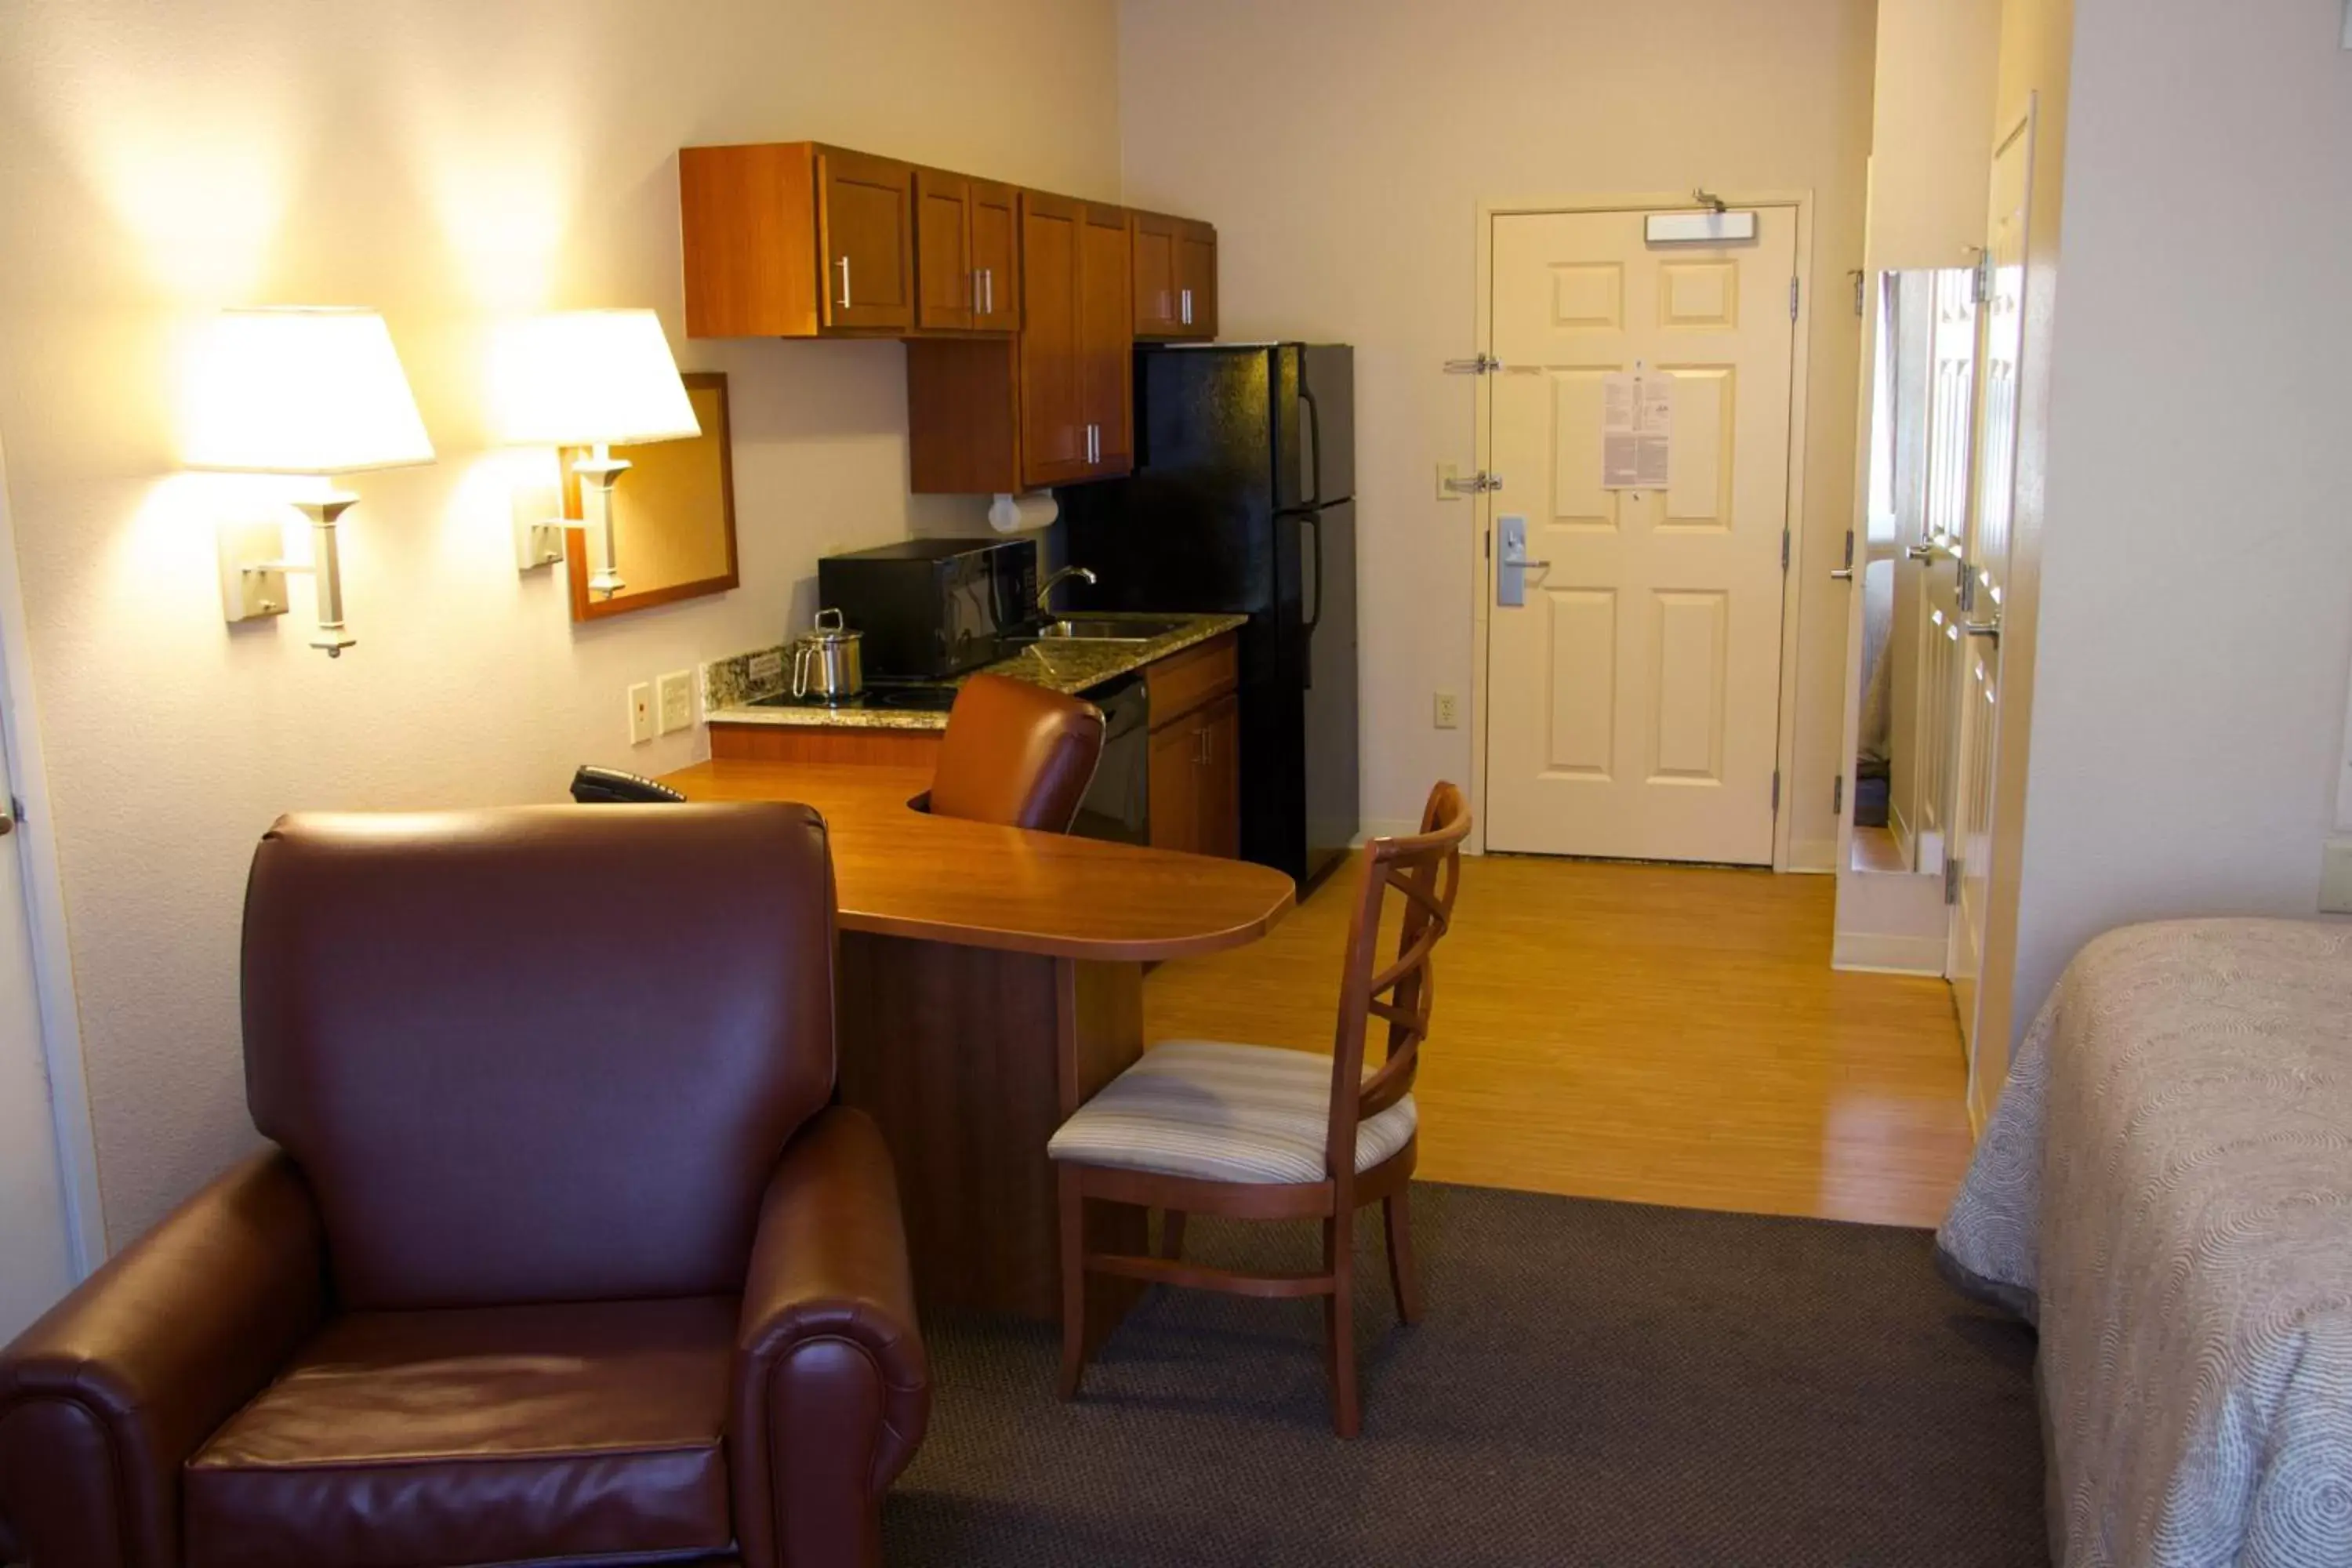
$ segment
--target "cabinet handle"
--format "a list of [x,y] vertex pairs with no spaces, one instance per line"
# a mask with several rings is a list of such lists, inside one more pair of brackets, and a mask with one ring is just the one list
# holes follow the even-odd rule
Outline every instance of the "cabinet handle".
[[841,290],[839,303],[840,308],[845,310],[851,309],[851,259],[845,253],[838,258],[837,264],[841,276]]
[[990,268],[982,270],[982,276],[984,280],[985,313],[992,317],[995,314],[993,304],[993,268]]
[[970,284],[970,302],[971,310],[976,313],[982,312],[982,274],[979,269],[971,269],[968,274]]
[[1192,324],[1192,289],[1186,288],[1181,291],[1181,323],[1188,326]]
[[1212,760],[1210,752],[1210,731],[1205,728],[1194,731],[1196,742],[1194,760],[1200,765],[1209,765]]

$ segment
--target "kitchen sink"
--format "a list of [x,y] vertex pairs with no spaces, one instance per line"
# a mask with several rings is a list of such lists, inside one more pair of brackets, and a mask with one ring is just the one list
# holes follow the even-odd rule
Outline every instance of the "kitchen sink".
[[1187,619],[1119,616],[1069,616],[1043,624],[1033,636],[1039,641],[1096,641],[1133,643],[1147,642],[1184,626]]

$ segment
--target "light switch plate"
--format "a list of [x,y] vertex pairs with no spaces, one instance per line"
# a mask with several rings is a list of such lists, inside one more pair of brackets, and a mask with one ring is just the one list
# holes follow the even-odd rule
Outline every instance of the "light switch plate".
[[2352,914],[2352,837],[2339,837],[2329,840],[2324,851],[2319,906],[2320,912]]
[[657,733],[664,735],[689,728],[694,721],[693,673],[685,669],[660,675],[657,684]]
[[627,690],[630,742],[634,745],[650,742],[655,735],[653,686],[649,681],[631,684]]

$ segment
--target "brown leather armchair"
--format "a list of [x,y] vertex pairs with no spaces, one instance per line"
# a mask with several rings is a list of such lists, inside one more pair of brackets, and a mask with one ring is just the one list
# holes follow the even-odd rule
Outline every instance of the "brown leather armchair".
[[877,1563],[879,1499],[921,1440],[929,1398],[889,1159],[871,1121],[832,1105],[834,897],[824,822],[804,806],[561,806],[426,816],[287,817],[259,845],[247,894],[243,971],[247,1103],[272,1148],[236,1166],[128,1248],[0,1354],[0,1542],[38,1568],[425,1568],[579,1561],[781,1565]]
[[1105,716],[1092,703],[1009,678],[982,673],[971,677],[960,689],[941,740],[927,807],[934,814],[1053,833],[1067,833],[1099,762],[1105,739]]

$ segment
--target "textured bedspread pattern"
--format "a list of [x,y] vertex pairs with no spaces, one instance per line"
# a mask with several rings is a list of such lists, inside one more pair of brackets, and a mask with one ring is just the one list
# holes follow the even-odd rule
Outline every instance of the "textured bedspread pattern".
[[2063,1568],[2240,1564],[2265,1568],[2352,1563],[2352,927],[2319,921],[2223,920],[2128,927],[2098,939],[2079,953],[2025,1041],[1968,1178],[1937,1239],[1948,1265],[2038,1320],[2053,1546]]

